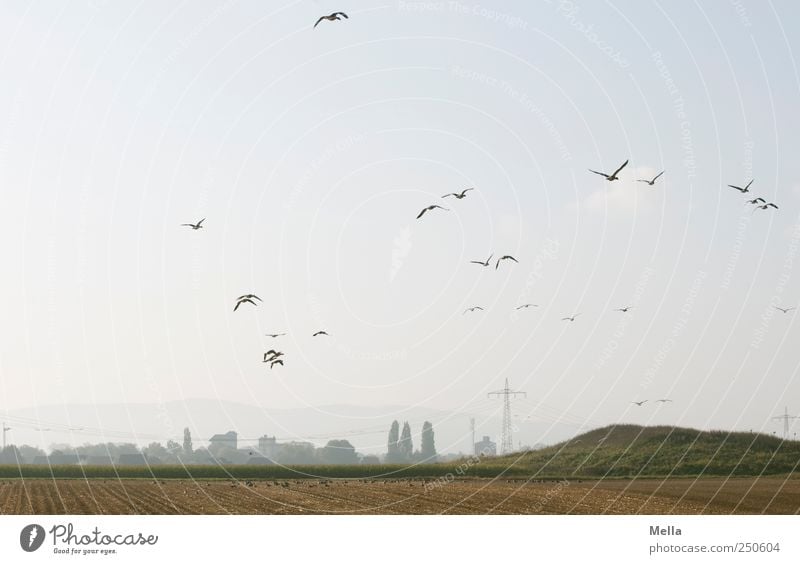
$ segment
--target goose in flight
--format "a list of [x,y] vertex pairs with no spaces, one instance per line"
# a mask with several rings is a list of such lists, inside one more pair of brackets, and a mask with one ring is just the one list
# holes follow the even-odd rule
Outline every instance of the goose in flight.
[[669,399],[659,399],[655,401],[657,402],[655,403],[660,403],[673,402],[673,400]]
[[749,188],[752,183],[753,183],[754,179],[751,179],[749,183],[743,188],[733,185],[728,185],[728,186],[737,190],[741,192],[741,193],[745,193],[749,192]]
[[627,165],[629,161],[627,159],[619,168],[610,175],[590,169],[588,169],[589,171],[604,177],[609,181],[613,181],[618,180],[617,174]]
[[617,311],[621,312],[626,313],[631,309],[632,309],[632,306],[627,306],[625,307],[616,309],[613,311]]
[[329,336],[329,334],[325,331],[317,331],[311,336],[314,337],[321,335],[324,335]]
[[769,202],[771,203],[766,203],[762,205],[758,205],[754,208],[753,212],[754,212],[759,209],[767,210],[767,209],[771,207],[775,209],[779,209],[777,205],[773,203]]
[[264,353],[263,358],[264,363],[273,361],[280,357],[280,356],[284,356],[284,353],[272,349]]
[[279,359],[271,361],[270,365],[270,369],[272,369],[274,366],[280,364],[278,365],[284,366],[283,360]]
[[194,230],[199,230],[197,229],[203,228],[202,224],[205,220],[205,218],[201,219],[201,220],[194,224],[190,223],[185,223],[180,225],[183,226],[188,226],[192,228]]
[[512,260],[517,263],[518,263],[517,258],[516,260],[513,256],[507,255],[505,255],[501,257],[496,261],[496,269],[498,269],[500,262],[504,260]]
[[441,198],[447,198],[445,197],[453,196],[457,199],[462,199],[466,197],[466,192],[471,191],[469,190],[474,190],[474,188],[468,188],[459,193],[452,193],[446,194]]
[[528,303],[527,304],[523,304],[515,308],[518,310],[525,308],[532,307],[538,307],[538,304],[534,304]]
[[339,21],[342,17],[345,19],[349,19],[347,15],[343,12],[335,12],[331,14],[326,16],[321,16],[317,21],[314,26],[315,29],[318,24],[324,20],[333,21]]
[[478,261],[472,260],[474,261],[470,261],[470,263],[478,264],[484,266],[484,267],[488,267],[492,258],[493,258],[493,254],[492,254],[487,258],[485,262]]
[[795,309],[795,307],[785,308],[781,308],[777,306],[773,306],[778,310],[781,311],[785,314]]
[[582,314],[578,313],[570,317],[568,317],[562,318],[562,321],[567,320],[574,322],[575,318],[580,315]]
[[248,297],[244,297],[239,299],[238,299],[235,306],[233,311],[236,311],[241,304],[245,303],[250,303],[255,306],[259,305],[254,301]]
[[286,335],[286,333],[279,333],[277,334],[265,334],[265,336],[273,338],[275,338]]
[[479,306],[473,306],[475,307],[467,308],[462,314],[462,315],[467,313],[468,312],[472,312],[476,310],[480,310],[483,311],[483,308]]
[[762,198],[758,197],[752,200],[749,200],[745,203],[750,204],[766,204],[766,200]]
[[421,218],[427,211],[430,211],[437,208],[446,211],[450,211],[450,210],[441,206],[437,205],[430,205],[422,210],[416,218],[417,219]]
[[630,403],[634,404],[638,406],[641,406],[649,400],[643,400],[639,402],[634,401]]
[[663,171],[650,180],[643,179],[639,179],[638,182],[642,182],[646,183],[651,186],[653,186],[658,178],[662,175],[663,175],[665,171]]

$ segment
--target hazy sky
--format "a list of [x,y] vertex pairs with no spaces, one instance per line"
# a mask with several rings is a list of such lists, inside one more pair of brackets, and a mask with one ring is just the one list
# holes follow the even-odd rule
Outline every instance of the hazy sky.
[[[0,3],[0,245],[4,267],[0,288],[0,410],[65,402],[152,402],[202,396],[280,408],[334,404],[411,405],[480,412],[505,378],[529,395],[523,411],[536,419],[780,430],[769,418],[783,411],[800,412],[799,311],[783,315],[772,306],[793,307],[800,301],[800,76],[795,59],[800,39],[786,27],[800,18],[797,2],[547,2],[186,1],[8,2]],[[755,212],[729,184],[743,185],[753,177],[752,194],[777,203],[781,209]],[[261,361],[262,352],[277,345],[285,352],[286,365],[270,371]],[[468,263],[493,254],[516,256],[495,270]],[[264,303],[232,312],[235,296],[253,291]],[[586,168],[611,172],[629,158],[620,181],[608,183]],[[351,18],[312,27],[318,15],[345,10]],[[414,219],[421,209],[433,202],[452,208]],[[463,201],[439,196],[475,186]],[[654,187],[634,181],[667,170]],[[204,230],[178,226],[206,217]],[[286,331],[290,336],[271,341],[263,333]],[[527,301],[540,306],[516,312],[514,307]],[[322,328],[332,337],[310,337]],[[560,319],[581,312],[573,324]],[[461,314],[475,304],[486,310]]]

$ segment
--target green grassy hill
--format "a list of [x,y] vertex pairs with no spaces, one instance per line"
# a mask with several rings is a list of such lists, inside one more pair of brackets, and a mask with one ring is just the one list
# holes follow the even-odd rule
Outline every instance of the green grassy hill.
[[734,475],[749,476],[765,474],[784,474],[800,469],[800,441],[784,441],[777,437],[756,433],[700,430],[664,426],[644,427],[636,425],[615,425],[594,430],[553,446],[531,452],[494,458],[491,463],[510,467],[515,472],[524,468],[527,472],[549,476],[661,476]]

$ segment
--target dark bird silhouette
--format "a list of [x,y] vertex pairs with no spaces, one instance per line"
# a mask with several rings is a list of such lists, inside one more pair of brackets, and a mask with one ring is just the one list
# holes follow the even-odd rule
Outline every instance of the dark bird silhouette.
[[501,261],[506,260],[512,260],[517,263],[518,263],[517,259],[516,259],[512,256],[508,255],[504,255],[497,260],[496,265],[496,269],[498,268]]
[[329,334],[325,331],[318,331],[311,336],[314,337],[315,337],[319,335],[324,335],[329,336]]
[[752,204],[757,204],[761,203],[762,204],[766,204],[766,201],[762,198],[758,197],[752,200],[749,200],[745,203]]
[[250,303],[255,306],[259,305],[256,302],[249,298],[245,297],[246,298],[239,299],[236,304],[233,311],[236,311],[241,304],[246,303]]
[[273,361],[282,356],[284,356],[284,353],[277,351],[271,349],[271,350],[264,353],[263,360],[264,363]]
[[532,307],[538,307],[538,305],[537,304],[533,304],[527,303],[529,304],[523,304],[515,308],[518,310],[525,308]]
[[250,299],[256,299],[260,301],[264,301],[262,299],[257,296],[253,294],[246,294],[248,295],[243,295],[237,298],[237,300]]
[[634,401],[630,403],[634,404],[638,406],[641,406],[649,400],[643,400],[639,402]]
[[786,308],[781,308],[777,306],[773,306],[778,310],[781,311],[785,314],[797,308],[794,307]]
[[574,322],[575,318],[580,315],[582,314],[578,313],[570,317],[568,317],[562,318],[562,322],[564,320],[568,320],[572,322]]
[[194,230],[199,230],[197,229],[203,228],[202,224],[205,220],[205,218],[203,218],[195,224],[189,223],[185,223],[180,225],[183,226],[188,226],[190,227]]
[[483,308],[479,306],[473,306],[475,307],[467,308],[462,314],[462,315],[467,313],[468,312],[472,312],[476,310],[480,310],[483,311]]
[[752,183],[753,183],[754,179],[750,179],[752,180],[743,188],[733,185],[728,185],[728,186],[737,190],[741,192],[741,193],[745,193],[749,192],[749,188]]
[[281,333],[277,334],[265,334],[265,336],[273,338],[286,335],[286,333]]
[[660,403],[673,402],[673,400],[669,399],[659,399],[655,401],[657,402],[655,403]]
[[277,360],[273,360],[270,364],[270,368],[271,370],[274,366],[280,364],[278,365],[284,366],[284,364],[282,360],[278,359]]
[[314,26],[315,29],[318,24],[324,20],[333,21],[338,21],[342,18],[349,19],[347,15],[343,12],[335,12],[331,14],[326,16],[321,16],[317,21]]
[[631,309],[632,309],[632,306],[627,306],[625,307],[616,309],[613,311],[617,311],[621,312],[626,313]]
[[450,211],[450,210],[441,206],[437,205],[430,205],[422,210],[416,218],[417,219],[421,218],[427,211],[430,211],[434,209],[441,209],[445,211]]
[[777,205],[773,203],[770,202],[763,205],[758,205],[754,208],[753,212],[754,212],[759,209],[767,210],[771,207],[775,209],[779,209]]
[[665,171],[662,171],[662,172],[655,176],[652,180],[640,179],[637,181],[646,183],[651,186],[653,186],[654,185],[656,180],[662,175],[663,175]]
[[619,168],[610,175],[602,172],[596,171],[588,168],[589,171],[604,177],[609,181],[613,181],[618,180],[617,174],[627,165],[629,161],[627,159]]
[[472,260],[474,261],[470,261],[470,263],[478,264],[484,266],[484,267],[488,267],[493,256],[491,253],[490,257],[487,258],[485,262],[478,261]]
[[446,194],[441,198],[447,198],[445,197],[453,196],[457,199],[462,199],[466,197],[466,192],[471,191],[469,190],[474,190],[474,188],[468,188],[459,193],[452,193]]

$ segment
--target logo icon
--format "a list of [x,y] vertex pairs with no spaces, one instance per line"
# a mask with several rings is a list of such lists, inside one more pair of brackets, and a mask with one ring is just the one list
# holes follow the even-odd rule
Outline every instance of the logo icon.
[[23,528],[20,534],[20,544],[23,550],[27,552],[33,552],[40,548],[45,539],[45,530],[41,525],[35,524],[30,524]]

